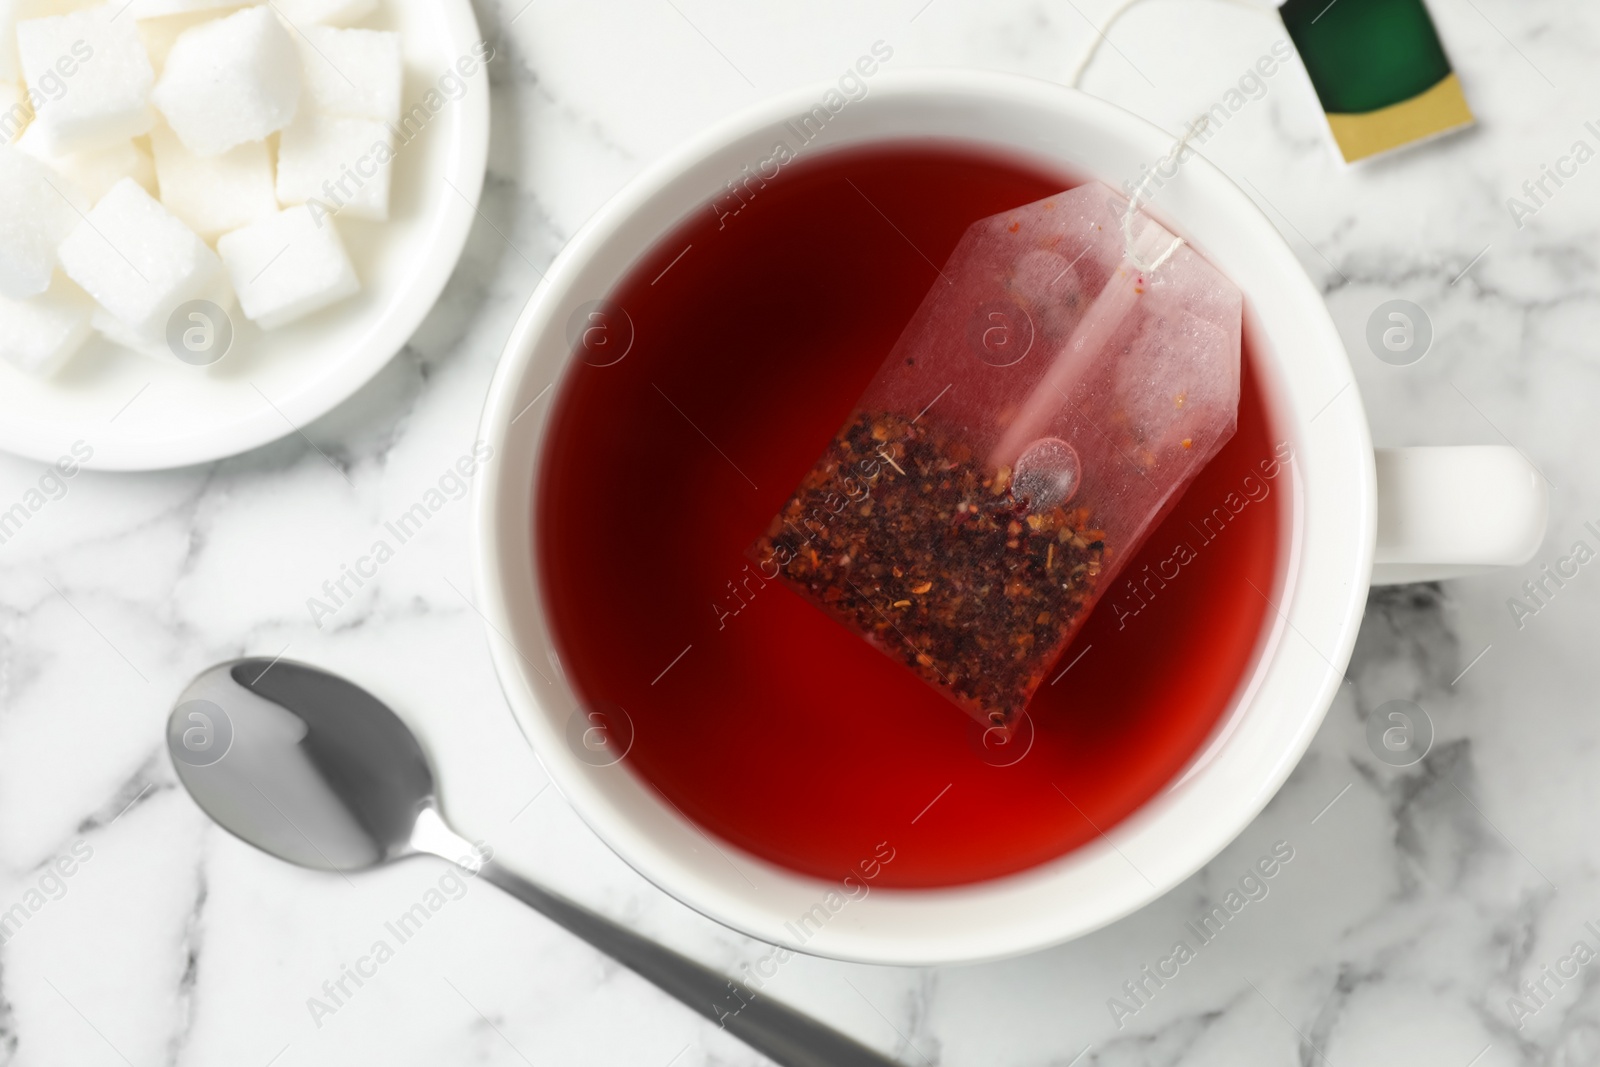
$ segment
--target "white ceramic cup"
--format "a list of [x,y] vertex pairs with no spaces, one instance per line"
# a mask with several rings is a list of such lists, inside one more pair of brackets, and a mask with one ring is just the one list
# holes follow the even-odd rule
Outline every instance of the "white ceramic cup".
[[[1293,492],[1280,495],[1288,541],[1280,585],[1263,591],[1275,605],[1255,662],[1213,737],[1169,787],[1094,842],[1023,873],[950,889],[874,890],[833,911],[825,903],[841,887],[794,873],[705,836],[622,765],[597,767],[579,758],[566,735],[579,704],[554,651],[533,558],[534,484],[552,404],[572,355],[566,324],[581,305],[607,296],[646,250],[692,212],[712,210],[730,181],[796,137],[783,123],[830,100],[823,85],[771,99],[729,119],[646,170],[591,219],[559,255],[517,323],[491,387],[481,432],[497,453],[476,490],[476,582],[495,660],[510,705],[548,772],[578,813],[623,859],[666,892],[713,919],[767,942],[797,947],[796,922],[809,915],[803,952],[864,962],[923,964],[984,959],[1020,953],[1076,937],[1125,915],[1175,886],[1221,851],[1259,812],[1302,756],[1339,687],[1371,584],[1439,577],[1525,561],[1542,541],[1546,506],[1543,482],[1516,451],[1493,447],[1374,450],[1344,348],[1317,290],[1272,224],[1225,175],[1199,156],[1188,157],[1149,209],[1241,287],[1253,312],[1276,435],[1294,445]],[[1172,150],[1172,136],[1109,103],[1049,83],[986,72],[884,70],[865,80],[868,92],[832,113],[802,155],[891,140],[938,137],[1018,154],[1117,186]]]

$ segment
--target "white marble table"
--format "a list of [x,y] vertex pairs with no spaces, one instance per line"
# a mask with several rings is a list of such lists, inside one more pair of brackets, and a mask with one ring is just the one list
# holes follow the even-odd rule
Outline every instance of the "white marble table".
[[[656,155],[758,96],[833,76],[877,38],[893,43],[895,66],[966,65],[1061,78],[1089,39],[1101,0],[747,4],[725,0],[481,1],[486,34],[505,33],[493,70],[495,139],[481,222],[444,298],[408,348],[368,388],[300,436],[210,467],[133,477],[83,476],[0,550],[0,910],[27,905],[0,950],[0,1060],[22,1064],[577,1064],[693,1067],[761,1062],[741,1045],[487,886],[470,886],[329,1015],[307,1009],[442,873],[421,863],[341,882],[268,860],[207,823],[175,783],[160,742],[170,699],[196,670],[226,656],[288,652],[398,693],[438,759],[450,808],[469,835],[494,839],[501,856],[688,952],[729,969],[763,951],[654,891],[598,843],[544,779],[501,700],[470,594],[466,503],[453,502],[335,618],[315,627],[304,601],[469,447],[498,349],[543,266],[591,211]],[[1086,939],[1020,960],[921,972],[801,960],[771,988],[912,1065],[1576,1065],[1600,1062],[1600,967],[1579,968],[1574,942],[1599,950],[1600,844],[1586,805],[1597,802],[1600,566],[1585,566],[1519,626],[1506,603],[1537,570],[1375,593],[1345,688],[1303,763],[1263,815],[1214,863],[1156,904]],[[1556,485],[1545,562],[1563,554],[1600,512],[1600,475],[1590,469],[1600,358],[1600,163],[1587,164],[1519,230],[1505,201],[1582,138],[1598,148],[1600,9],[1580,4],[1431,0],[1482,128],[1354,173],[1329,158],[1311,91],[1294,70],[1276,77],[1203,150],[1262,202],[1323,288],[1348,345],[1379,443],[1516,443]],[[1284,32],[1273,15],[1211,0],[1147,0],[1116,26],[1084,86],[1173,130],[1221,95]],[[1278,840],[1295,855],[1258,901],[1118,1027],[1107,1003]],[[1410,368],[1381,364],[1364,343],[1367,315],[1392,297],[1422,304],[1438,333],[1431,355]],[[1438,739],[1423,763],[1397,770],[1375,759],[1364,720],[1389,699],[1414,699],[1430,711]],[[40,475],[36,465],[0,457],[0,501],[16,500]],[[1512,1016],[1517,982],[1544,980],[1532,1017]]]

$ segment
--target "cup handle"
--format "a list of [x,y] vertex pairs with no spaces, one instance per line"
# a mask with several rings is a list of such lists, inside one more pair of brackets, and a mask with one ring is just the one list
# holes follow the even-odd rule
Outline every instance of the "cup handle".
[[1372,584],[1397,584],[1464,576],[1527,562],[1542,544],[1547,522],[1548,496],[1545,478],[1514,448],[1502,446],[1459,446],[1376,449],[1378,520]]

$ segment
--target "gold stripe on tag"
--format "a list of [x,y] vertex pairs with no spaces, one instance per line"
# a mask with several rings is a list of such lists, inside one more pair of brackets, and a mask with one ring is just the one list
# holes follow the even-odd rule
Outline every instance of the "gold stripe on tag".
[[1472,124],[1474,119],[1456,75],[1452,72],[1429,89],[1411,99],[1370,112],[1358,114],[1328,114],[1327,118],[1335,140],[1346,162],[1356,162],[1431,137]]

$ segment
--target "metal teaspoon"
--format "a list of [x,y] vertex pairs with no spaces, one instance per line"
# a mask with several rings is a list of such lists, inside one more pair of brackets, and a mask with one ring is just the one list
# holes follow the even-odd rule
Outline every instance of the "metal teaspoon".
[[784,1067],[891,1067],[894,1062],[824,1025],[527,880],[491,858],[486,859],[447,825],[440,813],[432,770],[413,733],[385,704],[347,680],[309,666],[282,660],[240,659],[208,668],[183,691],[168,721],[167,740],[179,778],[201,808],[226,830],[279,859],[316,869],[350,873],[424,853],[477,867],[476,873],[626,966]]

